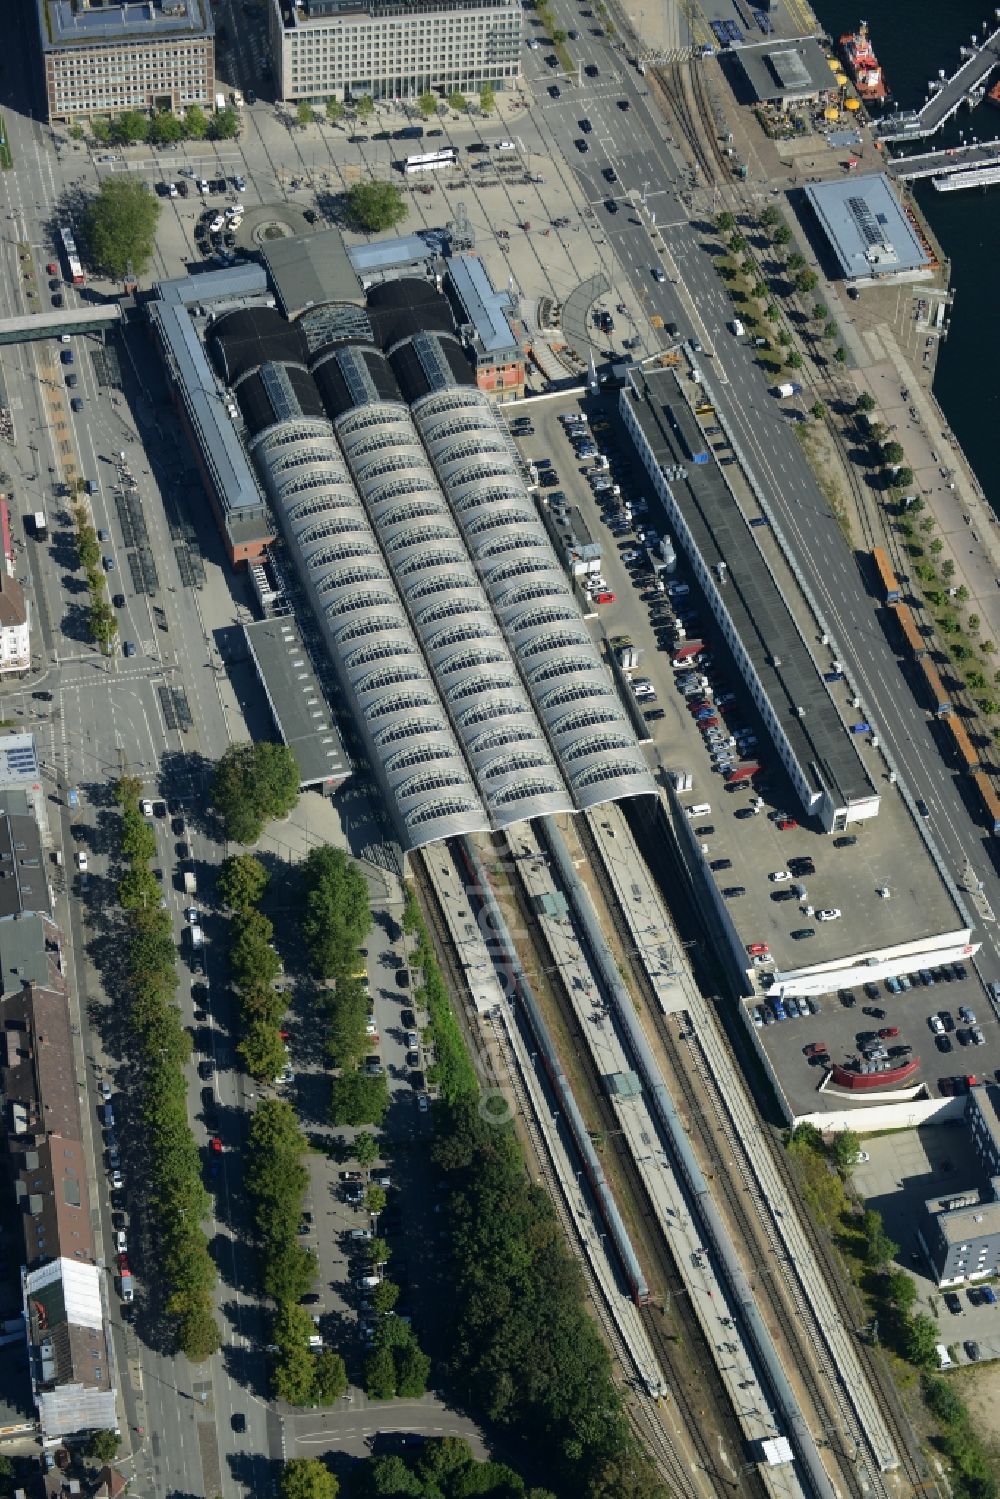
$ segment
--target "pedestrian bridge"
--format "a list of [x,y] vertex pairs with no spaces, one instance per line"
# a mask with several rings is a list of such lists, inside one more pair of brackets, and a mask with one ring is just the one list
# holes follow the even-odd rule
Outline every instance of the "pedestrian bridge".
[[117,302],[94,307],[68,309],[0,319],[0,345],[16,344],[59,337],[63,335],[99,333],[118,326],[123,320],[122,308]]

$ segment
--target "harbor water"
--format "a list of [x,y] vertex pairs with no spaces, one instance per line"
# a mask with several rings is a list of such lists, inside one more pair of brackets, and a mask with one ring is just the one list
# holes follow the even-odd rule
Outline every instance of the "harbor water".
[[[955,302],[948,336],[939,354],[934,392],[995,511],[1000,514],[1000,470],[992,440],[1000,434],[1000,378],[990,361],[1000,350],[1000,298],[996,293],[1000,256],[1000,186],[938,194],[928,181],[916,185],[915,196],[951,265]],[[938,0],[877,0],[867,6],[842,0],[813,0],[813,8],[822,26],[835,41],[865,19],[894,104],[903,109],[919,108],[926,98],[928,84],[942,68],[950,76],[960,64],[959,47],[970,44],[973,32],[981,36],[984,21],[995,27],[993,5],[984,0],[951,0],[943,7]],[[1000,108],[984,102],[971,110],[964,105],[944,129],[924,144],[927,148],[1000,138]],[[1000,67],[989,82],[1000,80]]]

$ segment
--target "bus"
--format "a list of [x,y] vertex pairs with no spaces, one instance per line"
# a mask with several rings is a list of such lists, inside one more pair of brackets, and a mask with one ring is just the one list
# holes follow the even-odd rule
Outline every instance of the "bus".
[[81,286],[85,284],[85,279],[72,231],[66,226],[61,226],[58,231],[63,256],[65,261],[68,276],[73,286]]
[[884,548],[875,547],[872,552],[872,558],[876,567],[883,592],[884,602],[891,604],[900,602],[902,597],[899,585]]
[[458,153],[455,147],[447,147],[437,151],[410,156],[406,158],[403,169],[406,175],[424,172],[440,170],[455,165],[458,159]]
[[916,625],[909,607],[905,604],[900,603],[892,606],[902,633],[914,657],[918,662],[927,654],[927,646]]

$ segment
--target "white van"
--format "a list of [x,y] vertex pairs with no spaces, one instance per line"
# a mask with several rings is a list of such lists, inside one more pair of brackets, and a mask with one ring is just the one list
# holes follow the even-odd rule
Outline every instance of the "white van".
[[935,1352],[937,1356],[939,1369],[944,1369],[954,1367],[953,1360],[952,1360],[947,1347],[943,1344],[938,1344],[935,1348]]
[[699,803],[685,809],[686,814],[689,819],[692,819],[710,815],[712,810],[711,805],[707,803]]
[[738,318],[734,318],[731,323],[731,328],[734,335],[738,337],[743,337],[746,331],[743,322]]

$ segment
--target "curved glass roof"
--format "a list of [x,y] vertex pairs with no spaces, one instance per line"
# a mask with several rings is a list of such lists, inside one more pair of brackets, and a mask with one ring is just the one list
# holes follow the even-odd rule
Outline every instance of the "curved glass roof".
[[557,557],[527,489],[506,426],[489,396],[475,388],[455,386],[427,395],[413,404],[413,419],[463,535],[478,576],[515,658],[541,723],[578,809],[630,795],[655,794],[655,785],[626,712],[578,608],[569,581]]
[[[373,423],[370,403],[338,418],[335,429],[350,471],[410,617],[433,676],[463,746],[487,809],[495,826],[573,809],[571,798],[457,524],[419,438],[408,407],[400,403],[384,403],[378,408],[382,420]],[[470,700],[502,719],[509,736],[502,744],[481,742],[482,736],[463,717]]]
[[407,848],[489,827],[488,817],[363,505],[337,446],[329,420],[298,418],[269,428],[252,441],[252,451],[289,545],[294,549],[320,625],[367,742],[374,769],[398,817]]

